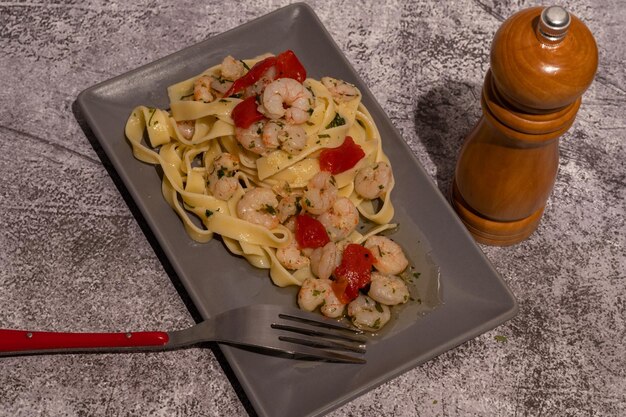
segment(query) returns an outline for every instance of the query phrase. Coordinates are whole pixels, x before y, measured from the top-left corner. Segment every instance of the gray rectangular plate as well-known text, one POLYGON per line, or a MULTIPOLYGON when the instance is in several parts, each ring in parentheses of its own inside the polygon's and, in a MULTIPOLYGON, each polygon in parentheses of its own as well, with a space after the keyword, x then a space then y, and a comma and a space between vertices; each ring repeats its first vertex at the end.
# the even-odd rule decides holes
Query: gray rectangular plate
POLYGON ((363 102, 371 112, 383 138, 383 146, 392 163, 397 182, 393 195, 399 231, 393 236, 407 251, 417 250, 426 244, 435 263, 440 267, 443 304, 422 318, 402 310, 392 325, 368 346, 367 365, 350 365, 295 361, 262 355, 226 346, 220 347, 259 416, 311 416, 325 414, 334 408, 433 357, 499 325, 517 313, 517 303, 502 279, 488 262, 359 77, 338 48, 313 11, 305 4, 295 4, 281 9, 152 63, 83 91, 77 101, 84 116, 146 220, 201 315, 205 318, 238 306, 257 303, 295 304, 296 289, 273 287, 266 270, 254 269, 244 260, 226 254, 226 249, 218 239, 203 245, 193 242, 186 234, 178 217, 162 198, 159 178, 154 167, 135 160, 124 136, 125 122, 132 109, 139 104, 163 108, 168 108, 166 86, 188 78, 219 62, 228 54, 242 59, 268 52, 277 53, 290 48, 294 50, 314 79, 327 75, 353 82, 363 92, 363 102))

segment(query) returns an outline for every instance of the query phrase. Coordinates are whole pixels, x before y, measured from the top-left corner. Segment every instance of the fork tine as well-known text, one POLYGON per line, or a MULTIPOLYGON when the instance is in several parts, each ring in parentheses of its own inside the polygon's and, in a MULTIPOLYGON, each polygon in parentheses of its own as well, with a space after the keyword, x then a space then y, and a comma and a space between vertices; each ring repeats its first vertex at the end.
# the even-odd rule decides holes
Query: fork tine
POLYGON ((193 333, 193 341, 215 341, 275 355, 297 359, 314 360, 339 363, 362 364, 367 363, 362 356, 365 352, 366 338, 356 336, 362 331, 316 314, 282 306, 269 304, 256 304, 230 310, 195 327, 199 330, 193 333))
POLYGON ((283 344, 285 350, 297 351, 296 358, 299 354, 302 358, 312 358, 326 361, 361 364, 366 363, 365 359, 340 353, 337 351, 352 352, 362 355, 366 353, 365 345, 367 340, 363 337, 357 337, 364 332, 350 326, 310 313, 302 311, 291 311, 287 312, 283 310, 277 314, 280 320, 271 324, 271 328, 281 331, 277 336, 279 343, 283 344), (304 335, 298 338, 297 335, 304 335))
POLYGON ((325 349, 323 348, 339 350, 350 351, 357 353, 365 353, 366 351, 363 345, 357 346, 350 345, 324 339, 318 338, 309 339, 299 338, 287 336, 279 336, 279 340, 311 347, 325 349))
POLYGON ((353 327, 336 322, 331 322, 327 320, 315 319, 310 318, 299 315, 292 314, 280 313, 278 316, 281 318, 288 320, 296 321, 314 326, 321 327, 343 331, 345 331, 356 334, 362 334, 362 331, 353 327))
POLYGON ((320 337, 336 339, 357 343, 363 346, 366 342, 366 339, 346 334, 325 332, 307 328, 278 324, 275 323, 270 326, 273 328, 283 330, 306 335, 311 336, 316 336, 320 337))
POLYGON ((302 345, 298 345, 297 348, 283 348, 282 350, 290 355, 293 359, 320 360, 337 363, 360 364, 365 364, 366 360, 362 358, 343 354, 332 351, 327 351, 322 349, 310 347, 302 345))

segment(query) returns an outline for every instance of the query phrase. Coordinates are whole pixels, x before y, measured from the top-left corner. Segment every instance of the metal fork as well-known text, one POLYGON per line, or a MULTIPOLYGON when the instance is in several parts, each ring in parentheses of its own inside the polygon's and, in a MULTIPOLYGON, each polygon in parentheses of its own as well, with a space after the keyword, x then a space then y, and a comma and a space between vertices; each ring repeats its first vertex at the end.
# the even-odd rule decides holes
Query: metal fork
POLYGON ((251 305, 230 310, 206 320, 186 329, 168 332, 85 333, 48 332, 0 329, 0 356, 9 356, 52 353, 151 351, 177 349, 194 345, 204 342, 218 342, 289 358, 360 364, 366 363, 364 358, 366 338, 359 336, 360 331, 334 320, 326 319, 320 315, 274 305, 251 305))

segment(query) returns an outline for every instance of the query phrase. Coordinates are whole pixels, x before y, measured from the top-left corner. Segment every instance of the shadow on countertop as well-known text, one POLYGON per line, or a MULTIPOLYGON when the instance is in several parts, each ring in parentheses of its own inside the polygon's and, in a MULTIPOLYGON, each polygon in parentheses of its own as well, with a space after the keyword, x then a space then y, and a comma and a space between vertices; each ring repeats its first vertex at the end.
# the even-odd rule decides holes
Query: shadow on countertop
POLYGON ((464 139, 478 121, 481 114, 480 105, 480 94, 482 86, 469 83, 449 80, 443 80, 442 84, 436 86, 418 97, 414 113, 414 119, 417 136, 422 143, 431 160, 436 167, 436 182, 439 189, 444 196, 448 196, 454 174, 457 158, 464 139))
MULTIPOLYGON (((131 212, 152 248, 193 319, 196 323, 200 323, 203 319, 183 285, 181 281, 146 221, 120 177, 86 121, 76 100, 72 104, 72 112, 82 130, 131 212)), ((224 372, 244 408, 250 417, 256 417, 257 414, 217 343, 203 343, 203 347, 210 349, 224 372)))

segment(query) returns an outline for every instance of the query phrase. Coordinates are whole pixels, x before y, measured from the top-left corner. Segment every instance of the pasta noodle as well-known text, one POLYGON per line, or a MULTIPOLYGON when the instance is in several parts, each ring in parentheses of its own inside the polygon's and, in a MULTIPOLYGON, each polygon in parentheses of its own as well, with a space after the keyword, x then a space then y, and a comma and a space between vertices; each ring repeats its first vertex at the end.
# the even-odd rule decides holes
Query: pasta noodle
MULTIPOLYGON (((391 223, 395 212, 390 197, 393 186, 393 176, 381 189, 380 196, 366 199, 358 190, 358 177, 368 167, 375 170, 380 164, 388 166, 389 161, 382 148, 380 135, 370 114, 361 101, 361 94, 354 86, 333 78, 293 80, 300 76, 290 61, 284 65, 285 54, 275 57, 268 55, 242 61, 227 57, 222 64, 209 68, 197 76, 168 87, 169 110, 139 106, 132 110, 125 127, 125 133, 137 160, 162 167, 162 195, 180 218, 189 236, 195 241, 206 242, 219 235, 230 252, 245 259, 255 267, 268 269, 272 282, 278 286, 301 285, 308 279, 317 278, 308 257, 298 269, 280 256, 295 245, 294 219, 299 211, 321 221, 322 215, 316 215, 307 193, 322 170, 321 156, 326 150, 343 149, 350 138, 361 156, 352 166, 345 167, 330 177, 337 198, 357 209, 362 224, 370 228, 362 233, 352 226, 336 244, 363 243, 370 237, 397 226, 391 223), (238 126, 241 110, 251 102, 252 110, 243 116, 256 118, 248 127, 238 126), (281 210, 288 198, 295 196, 295 211, 285 215, 281 210), (276 88, 280 106, 272 109, 269 87, 276 88), (271 122, 276 124, 277 137, 265 133, 271 122), (274 66, 262 74, 257 69, 267 65, 268 58, 274 66), (295 77, 279 75, 284 70, 294 72, 295 77), (251 81, 239 91, 232 92, 246 80, 251 81), (292 142, 299 142, 295 150, 288 150, 292 142), (289 133, 294 125, 300 130, 289 133), (271 78, 272 71, 279 73, 271 78)), ((295 256, 310 256, 315 247, 297 249, 295 256)), ((339 155, 339 162, 344 161, 344 155, 339 155)))

